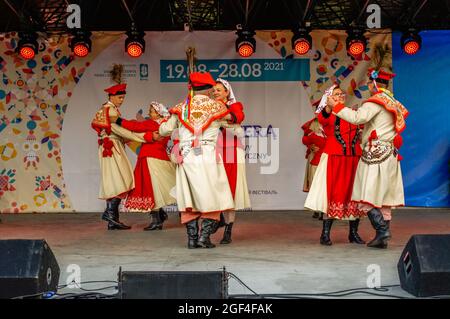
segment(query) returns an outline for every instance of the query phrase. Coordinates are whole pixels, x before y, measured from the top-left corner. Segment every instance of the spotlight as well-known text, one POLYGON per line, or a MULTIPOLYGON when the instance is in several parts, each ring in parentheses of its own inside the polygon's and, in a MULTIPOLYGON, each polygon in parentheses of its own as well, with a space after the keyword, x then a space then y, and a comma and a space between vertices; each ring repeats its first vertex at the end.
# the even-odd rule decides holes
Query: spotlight
POLYGON ((22 33, 19 33, 19 40, 17 48, 17 52, 19 53, 21 57, 27 60, 33 59, 38 52, 37 34, 33 32, 26 32, 22 33))
POLYGON ((347 31, 348 37, 347 35, 346 45, 347 51, 351 56, 355 57, 359 56, 365 51, 366 47, 366 43, 367 41, 363 33, 365 32, 362 30, 350 30, 352 31, 347 31))
POLYGON ((72 39, 71 38, 70 46, 72 51, 76 56, 81 57, 86 57, 91 51, 92 43, 90 39, 91 33, 92 32, 79 30, 74 33, 74 35, 72 39))
POLYGON ((141 56, 145 51, 145 42, 144 37, 145 33, 142 31, 138 31, 135 25, 133 24, 130 30, 126 33, 128 37, 125 42, 125 49, 127 53, 130 57, 137 58, 141 56))
POLYGON ((308 53, 312 46, 312 37, 310 36, 308 31, 304 28, 301 28, 292 32, 294 32, 291 43, 292 43, 292 47, 297 54, 302 55, 308 53))
POLYGON ((256 41, 254 38, 255 32, 247 30, 238 30, 236 34, 238 35, 238 37, 236 41, 236 52, 242 57, 246 58, 251 56, 256 50, 256 41))
POLYGON ((421 48, 422 40, 420 36, 417 31, 413 30, 409 30, 411 31, 404 32, 401 38, 401 45, 402 49, 405 53, 409 55, 413 55, 417 53, 420 49, 421 48))

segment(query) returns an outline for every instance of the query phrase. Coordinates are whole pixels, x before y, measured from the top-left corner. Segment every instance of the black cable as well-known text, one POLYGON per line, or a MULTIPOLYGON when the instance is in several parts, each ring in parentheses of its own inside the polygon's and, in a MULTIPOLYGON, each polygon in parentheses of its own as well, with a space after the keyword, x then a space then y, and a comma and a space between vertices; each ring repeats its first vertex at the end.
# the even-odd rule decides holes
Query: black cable
POLYGON ((40 293, 28 295, 25 295, 13 297, 10 299, 21 299, 30 298, 41 297, 47 293, 49 292, 42 292, 40 293))
POLYGON ((239 277, 232 273, 228 272, 228 275, 236 280, 236 281, 249 290, 250 290, 254 295, 259 296, 261 295, 259 294, 252 289, 242 281, 239 277))
POLYGON ((76 293, 60 294, 56 294, 54 299, 115 299, 117 298, 117 294, 111 294, 95 293, 89 292, 91 293, 76 293))
POLYGON ((65 285, 61 285, 56 288, 58 289, 62 289, 68 287, 70 285, 74 284, 78 286, 79 285, 89 284, 94 283, 114 283, 118 284, 118 281, 108 280, 105 280, 101 281, 88 281, 77 283, 76 281, 72 281, 71 283, 65 285))
POLYGON ((112 288, 116 288, 117 290, 118 286, 117 285, 104 287, 99 288, 91 289, 82 288, 80 284, 75 282, 74 281, 74 285, 79 289, 83 291, 90 292, 95 292, 103 290, 111 289, 112 288))
POLYGON ((243 297, 255 296, 259 297, 263 299, 267 297, 282 298, 297 298, 306 296, 313 297, 343 297, 359 293, 364 294, 383 297, 387 297, 401 299, 407 299, 407 297, 397 296, 398 295, 379 294, 365 290, 373 290, 378 291, 385 292, 389 291, 389 288, 400 287, 400 285, 388 285, 379 287, 371 288, 367 287, 359 288, 355 288, 337 291, 332 292, 320 293, 305 293, 265 294, 259 294, 242 281, 239 277, 234 274, 229 272, 228 275, 253 293, 253 295, 229 295, 230 298, 242 296, 243 297))
POLYGON ((355 290, 357 291, 353 291, 345 293, 339 294, 322 293, 306 294, 308 293, 292 294, 288 295, 282 294, 272 294, 268 296, 280 297, 278 298, 286 297, 297 298, 300 296, 307 296, 328 297, 343 297, 352 295, 357 294, 364 294, 382 297, 387 297, 399 299, 408 299, 408 297, 399 296, 395 295, 383 294, 378 294, 373 292, 360 290, 355 290))

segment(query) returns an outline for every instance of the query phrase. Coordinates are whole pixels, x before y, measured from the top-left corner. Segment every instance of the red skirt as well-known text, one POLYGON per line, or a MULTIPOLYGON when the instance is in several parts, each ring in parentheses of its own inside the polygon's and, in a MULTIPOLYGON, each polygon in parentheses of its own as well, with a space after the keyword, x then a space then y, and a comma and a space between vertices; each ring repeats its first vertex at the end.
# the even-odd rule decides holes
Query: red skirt
POLYGON ((147 158, 138 158, 134 172, 135 188, 129 192, 126 200, 124 205, 128 210, 133 211, 142 211, 144 212, 151 211, 155 205, 152 184, 147 161, 147 158))
POLYGON ((359 156, 328 155, 327 172, 327 188, 328 210, 327 214, 329 218, 335 218, 340 219, 352 217, 360 217, 365 216, 364 212, 358 208, 358 203, 351 201, 353 185, 359 160, 359 156))
POLYGON ((236 146, 233 146, 229 147, 225 146, 221 149, 222 151, 222 157, 224 166, 228 180, 230 188, 233 198, 234 199, 235 197, 237 178, 238 163, 237 162, 237 151, 236 146))

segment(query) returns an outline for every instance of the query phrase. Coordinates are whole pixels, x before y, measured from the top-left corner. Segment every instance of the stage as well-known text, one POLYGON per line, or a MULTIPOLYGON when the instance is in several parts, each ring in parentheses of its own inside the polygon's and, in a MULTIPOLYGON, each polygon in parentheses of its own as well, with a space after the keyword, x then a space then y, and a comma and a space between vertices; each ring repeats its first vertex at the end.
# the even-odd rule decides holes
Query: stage
MULTIPOLYGON (((184 270, 206 271, 219 270, 224 266, 256 292, 261 294, 320 293, 367 287, 366 281, 373 271, 368 265, 380 265, 381 285, 399 285, 396 264, 406 243, 412 234, 450 234, 450 209, 421 209, 406 208, 395 211, 392 226, 393 237, 387 250, 370 249, 363 245, 349 244, 347 240, 348 226, 345 222, 334 223, 332 230, 333 247, 319 246, 321 222, 311 218, 311 214, 303 211, 259 212, 238 213, 231 245, 219 245, 222 229, 213 236, 213 242, 217 244, 217 248, 187 250, 186 245, 186 232, 184 226, 180 225, 178 213, 170 213, 164 230, 147 232, 142 230, 149 222, 148 214, 122 214, 122 220, 133 227, 130 231, 107 231, 105 222, 101 221, 99 213, 57 214, 1 214, 0 239, 45 239, 54 253, 61 268, 60 284, 64 285, 74 270, 67 271, 70 264, 80 265, 82 282, 93 281, 116 280, 120 265, 123 270, 179 271, 184 270)), ((235 280, 229 279, 229 294, 253 294, 235 280)), ((361 222, 360 234, 363 239, 370 240, 374 233, 366 218, 361 222)), ((398 287, 394 287, 387 293, 395 296, 413 297, 398 287)), ((110 283, 84 284, 85 290, 114 285, 110 283)), ((354 294, 348 298, 368 298, 368 295, 354 294)), ((80 291, 66 288, 62 292, 67 293, 80 291)), ((105 289, 104 293, 114 293, 114 289, 105 289)))

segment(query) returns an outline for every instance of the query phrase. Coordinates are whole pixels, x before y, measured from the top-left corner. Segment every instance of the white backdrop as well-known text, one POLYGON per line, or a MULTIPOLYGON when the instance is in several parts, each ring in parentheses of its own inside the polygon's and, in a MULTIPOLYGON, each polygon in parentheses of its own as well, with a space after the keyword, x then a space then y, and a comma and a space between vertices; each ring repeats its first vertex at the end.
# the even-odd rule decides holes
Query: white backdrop
MULTIPOLYGON (((129 119, 135 118, 138 111, 142 109, 147 112, 149 101, 157 100, 170 107, 183 100, 187 92, 186 83, 160 83, 160 60, 174 59, 185 60, 185 51, 188 46, 195 46, 198 59, 237 59, 234 45, 236 37, 234 32, 149 32, 146 36, 146 53, 140 59, 131 59, 125 55, 123 45, 125 38, 120 38, 104 51, 94 60, 77 85, 69 102, 64 120, 62 139, 62 160, 65 181, 73 209, 79 212, 100 211, 104 209, 104 201, 98 200, 99 178, 99 167, 97 153, 97 136, 90 126, 91 119, 96 111, 106 99, 103 89, 111 85, 106 73, 114 63, 123 63, 128 76, 126 80, 128 86, 126 99, 121 108, 122 116, 129 119), (149 74, 147 79, 140 79, 139 70, 140 63, 149 64, 149 74)), ((248 185, 254 210, 302 209, 305 198, 302 188, 305 162, 304 155, 305 150, 301 142, 300 125, 313 116, 307 94, 299 81, 283 82, 231 82, 237 99, 243 103, 246 116, 244 125, 279 128, 279 136, 275 134, 279 142, 279 160, 278 170, 273 174, 261 174, 261 167, 269 165, 260 162, 247 164, 248 185)), ((257 39, 257 51, 251 58, 280 58, 279 54, 264 42, 257 39)), ((130 150, 129 157, 134 165, 135 155, 130 150)), ((247 128, 247 134, 252 135, 253 128, 247 128)), ((271 154, 274 160, 277 154, 271 154)), ((250 153, 257 151, 253 149, 250 153)))

